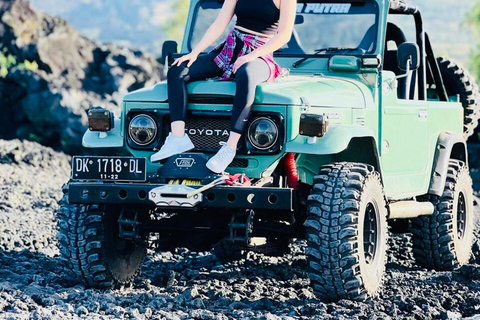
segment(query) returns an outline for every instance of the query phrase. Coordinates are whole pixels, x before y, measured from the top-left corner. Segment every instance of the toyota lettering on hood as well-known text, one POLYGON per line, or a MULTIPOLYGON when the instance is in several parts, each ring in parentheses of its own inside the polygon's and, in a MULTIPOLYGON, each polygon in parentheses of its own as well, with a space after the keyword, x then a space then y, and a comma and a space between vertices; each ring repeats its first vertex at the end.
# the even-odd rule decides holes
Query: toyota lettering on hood
POLYGON ((228 138, 229 134, 228 130, 215 129, 195 128, 186 128, 185 131, 188 135, 193 136, 214 136, 221 137, 226 136, 228 138))

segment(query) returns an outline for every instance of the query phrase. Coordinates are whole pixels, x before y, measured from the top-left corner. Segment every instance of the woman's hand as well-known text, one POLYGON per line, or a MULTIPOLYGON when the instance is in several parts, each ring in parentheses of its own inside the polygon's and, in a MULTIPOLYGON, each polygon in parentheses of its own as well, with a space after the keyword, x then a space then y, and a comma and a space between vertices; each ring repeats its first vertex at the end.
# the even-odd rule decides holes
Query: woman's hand
POLYGON ((189 67, 197 60, 198 54, 191 52, 191 53, 184 55, 176 59, 172 64, 172 66, 180 66, 183 62, 188 61, 187 66, 188 67, 189 67))
POLYGON ((235 61, 233 68, 233 73, 236 73, 239 68, 244 64, 252 61, 256 59, 256 56, 255 56, 251 53, 247 54, 240 57, 235 61))

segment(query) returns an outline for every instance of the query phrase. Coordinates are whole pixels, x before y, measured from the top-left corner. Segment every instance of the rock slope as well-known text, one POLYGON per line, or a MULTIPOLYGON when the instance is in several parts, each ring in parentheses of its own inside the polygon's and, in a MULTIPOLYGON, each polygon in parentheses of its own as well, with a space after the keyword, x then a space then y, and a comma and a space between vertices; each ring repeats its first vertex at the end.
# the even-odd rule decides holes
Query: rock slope
POLYGON ((480 319, 480 242, 477 236, 471 263, 454 272, 434 272, 416 267, 413 261, 409 234, 392 236, 384 288, 379 296, 362 303, 343 300, 337 303, 323 303, 313 296, 306 273, 305 243, 299 240, 290 246, 292 253, 280 258, 267 257, 259 254, 250 254, 248 259, 221 264, 211 253, 193 253, 181 248, 174 253, 149 253, 140 275, 131 287, 105 291, 90 289, 68 282, 58 256, 54 213, 61 195, 61 186, 69 177, 69 157, 35 143, 0 140, 0 272, 0 319, 226 319, 401 319, 455 319, 473 317, 480 319))
POLYGON ((117 112, 123 95, 130 91, 160 82, 161 72, 158 63, 153 56, 141 52, 106 44, 99 44, 82 36, 64 20, 32 10, 27 0, 1 0, 0 5, 0 54, 15 60, 7 66, 8 75, 0 80, 0 138, 16 138, 35 140, 71 154, 79 153, 81 138, 86 128, 87 117, 85 111, 91 106, 100 105, 117 112))

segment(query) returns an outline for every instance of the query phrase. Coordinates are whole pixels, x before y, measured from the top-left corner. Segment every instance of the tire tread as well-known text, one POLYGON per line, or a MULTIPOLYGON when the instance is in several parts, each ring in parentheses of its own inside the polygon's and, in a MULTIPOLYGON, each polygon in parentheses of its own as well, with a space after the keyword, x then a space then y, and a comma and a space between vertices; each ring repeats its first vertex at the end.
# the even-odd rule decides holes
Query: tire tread
POLYGON ((367 296, 361 280, 357 240, 358 234, 358 212, 360 208, 360 198, 366 179, 381 179, 372 166, 360 163, 341 162, 322 166, 319 175, 314 177, 312 192, 308 199, 308 216, 305 222, 307 245, 306 253, 310 268, 309 275, 314 293, 322 300, 334 301, 344 298, 356 300, 364 300, 367 296))

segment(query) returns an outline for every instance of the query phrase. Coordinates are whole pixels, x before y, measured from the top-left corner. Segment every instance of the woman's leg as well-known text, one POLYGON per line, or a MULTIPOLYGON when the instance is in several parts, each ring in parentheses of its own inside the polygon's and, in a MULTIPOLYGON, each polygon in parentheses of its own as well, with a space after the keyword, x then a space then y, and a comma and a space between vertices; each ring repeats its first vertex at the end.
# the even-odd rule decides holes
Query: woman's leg
POLYGON ((161 149, 150 158, 151 162, 159 161, 180 153, 186 152, 194 148, 194 146, 190 139, 185 133, 185 124, 184 120, 186 115, 187 103, 187 95, 186 84, 192 81, 204 79, 221 75, 222 71, 213 61, 215 57, 218 53, 213 52, 205 55, 199 56, 195 62, 190 67, 186 67, 187 61, 179 66, 174 66, 170 68, 167 75, 168 91, 168 97, 171 121, 171 133, 166 139, 161 149))
POLYGON ((223 71, 217 66, 213 60, 218 54, 216 51, 208 54, 199 56, 195 62, 190 67, 186 67, 187 63, 186 61, 179 66, 172 66, 169 70, 167 75, 169 108, 172 125, 172 133, 177 136, 183 136, 184 130, 184 120, 186 115, 187 103, 187 94, 186 85, 190 82, 208 78, 212 78, 221 75, 223 71), (183 130, 179 132, 178 127, 183 125, 183 130))
POLYGON ((230 128, 231 132, 228 143, 231 147, 236 149, 237 144, 243 132, 245 125, 249 118, 251 111, 251 107, 254 101, 256 88, 260 83, 267 81, 270 75, 270 70, 267 64, 264 60, 259 58, 240 67, 236 74, 236 92, 232 112, 231 124, 230 128))
POLYGON ((257 59, 245 64, 237 70, 235 77, 236 81, 236 92, 232 109, 231 130, 227 144, 220 149, 215 156, 210 159, 207 163, 207 168, 214 172, 219 173, 223 172, 233 160, 235 156, 238 142, 240 138, 251 111, 251 107, 254 101, 257 84, 267 81, 270 75, 270 70, 266 62, 261 59, 257 59))

